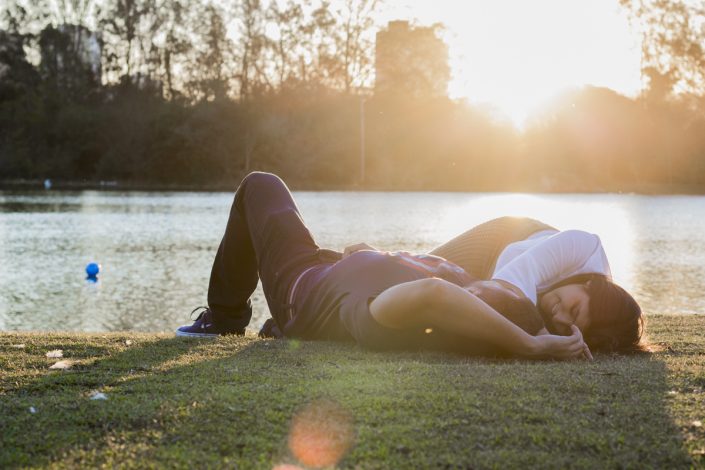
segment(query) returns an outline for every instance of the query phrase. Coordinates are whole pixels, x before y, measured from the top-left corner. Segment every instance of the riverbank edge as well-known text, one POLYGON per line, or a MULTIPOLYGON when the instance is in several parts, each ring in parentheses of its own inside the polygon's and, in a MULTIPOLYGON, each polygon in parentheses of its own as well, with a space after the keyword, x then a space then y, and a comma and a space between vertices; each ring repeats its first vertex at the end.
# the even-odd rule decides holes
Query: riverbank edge
POLYGON ((339 404, 354 426, 354 443, 339 465, 347 468, 492 467, 606 467, 672 468, 705 467, 705 392, 705 315, 648 316, 649 339, 657 352, 633 357, 598 356, 594 364, 487 360, 428 353, 373 353, 345 344, 257 339, 254 335, 206 340, 184 340, 168 334, 126 333, 0 333, 0 467, 148 466, 184 468, 194 465, 270 468, 280 463, 301 464, 291 447, 290 423, 299 409, 320 399, 339 404), (68 370, 50 370, 57 361, 70 361, 68 370), (63 358, 46 356, 61 349, 63 358), (106 400, 94 399, 97 393, 105 394, 106 400))

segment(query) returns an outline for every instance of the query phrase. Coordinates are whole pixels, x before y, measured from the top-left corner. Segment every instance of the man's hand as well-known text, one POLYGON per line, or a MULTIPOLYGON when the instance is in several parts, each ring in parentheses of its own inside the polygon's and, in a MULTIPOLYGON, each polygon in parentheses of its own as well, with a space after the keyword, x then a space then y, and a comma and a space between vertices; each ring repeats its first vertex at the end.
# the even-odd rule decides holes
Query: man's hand
POLYGON ((346 247, 345 248, 343 254, 343 259, 354 253, 358 251, 368 250, 377 251, 375 248, 365 243, 360 243, 346 247))

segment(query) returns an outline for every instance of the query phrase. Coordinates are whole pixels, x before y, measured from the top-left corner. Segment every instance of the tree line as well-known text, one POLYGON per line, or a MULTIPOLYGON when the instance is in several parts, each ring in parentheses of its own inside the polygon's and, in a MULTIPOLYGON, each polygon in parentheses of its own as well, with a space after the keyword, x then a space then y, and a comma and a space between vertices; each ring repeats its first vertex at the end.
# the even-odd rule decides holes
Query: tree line
POLYGON ((619 1, 644 27, 646 91, 632 99, 608 89, 588 87, 565 93, 520 131, 488 109, 445 96, 449 74, 447 50, 433 46, 438 28, 410 27, 410 33, 389 41, 384 54, 375 54, 376 17, 379 0, 293 1, 236 0, 228 3, 144 0, 5 0, 0 26, 0 180, 115 181, 123 185, 184 186, 211 189, 232 188, 248 170, 274 171, 300 188, 345 188, 466 190, 643 191, 701 191, 705 184, 705 123, 696 47, 701 40, 682 19, 696 17, 686 2, 619 1), (375 70, 386 70, 385 87, 374 87, 375 70), (651 21, 657 6, 670 22, 651 21), (670 34, 658 34, 668 24, 670 34))

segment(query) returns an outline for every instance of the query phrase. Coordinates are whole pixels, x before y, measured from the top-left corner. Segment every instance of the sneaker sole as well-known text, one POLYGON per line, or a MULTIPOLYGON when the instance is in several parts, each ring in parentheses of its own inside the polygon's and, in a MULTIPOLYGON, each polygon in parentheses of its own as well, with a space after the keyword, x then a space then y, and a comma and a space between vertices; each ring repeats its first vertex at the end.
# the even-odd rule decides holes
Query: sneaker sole
POLYGON ((221 335, 217 334, 199 333, 184 332, 176 329, 175 333, 177 337, 189 337, 210 338, 216 338, 221 335))

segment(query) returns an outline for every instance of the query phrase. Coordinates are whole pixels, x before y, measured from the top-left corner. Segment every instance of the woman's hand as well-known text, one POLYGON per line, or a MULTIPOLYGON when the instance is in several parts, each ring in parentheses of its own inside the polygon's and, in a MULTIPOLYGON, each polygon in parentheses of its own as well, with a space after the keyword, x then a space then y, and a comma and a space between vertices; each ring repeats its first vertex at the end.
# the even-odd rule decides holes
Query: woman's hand
POLYGON ((577 326, 571 325, 572 334, 569 336, 545 335, 541 335, 534 337, 536 347, 531 356, 543 357, 563 360, 586 359, 592 361, 593 357, 587 345, 584 341, 581 332, 577 326))
POLYGON ((350 255, 358 251, 367 250, 377 251, 375 248, 365 243, 360 243, 346 247, 345 248, 343 254, 343 259, 348 257, 350 255))

